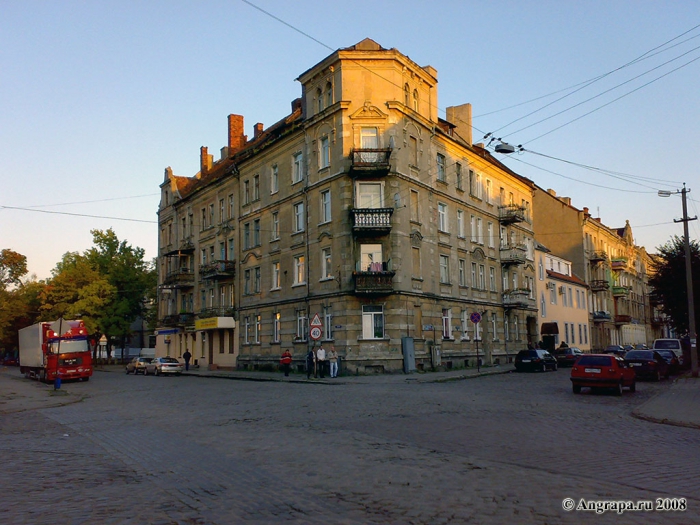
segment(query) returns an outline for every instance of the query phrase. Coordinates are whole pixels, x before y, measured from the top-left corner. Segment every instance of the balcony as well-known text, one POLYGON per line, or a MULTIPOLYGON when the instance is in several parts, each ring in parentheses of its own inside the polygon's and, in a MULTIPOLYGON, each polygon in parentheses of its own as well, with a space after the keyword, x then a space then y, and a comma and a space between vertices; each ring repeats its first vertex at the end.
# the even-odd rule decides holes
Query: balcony
POLYGON ((179 314, 173 314, 164 316, 161 320, 160 326, 167 327, 182 327, 194 324, 194 313, 181 313, 179 314))
POLYGON ((364 148, 362 149, 355 149, 351 151, 350 159, 351 157, 350 175, 357 178, 368 177, 381 177, 387 175, 390 169, 390 164, 391 148, 378 149, 376 148, 364 148))
POLYGON ((615 315, 614 322, 619 325, 624 324, 630 324, 632 321, 632 317, 629 315, 615 315))
POLYGON ((629 294, 630 289, 624 286, 613 286, 612 289, 612 293, 614 297, 627 297, 629 294))
POLYGON ((593 321, 597 323, 598 322, 602 322, 611 321, 611 316, 609 312, 605 311, 595 311, 593 314, 593 321))
POLYGON ((510 290, 503 293, 503 304, 504 308, 523 308, 534 307, 534 299, 530 298, 531 291, 528 289, 517 289, 515 290, 510 290))
POLYGON ((355 293, 365 295, 384 295, 393 293, 393 278, 395 271, 391 270, 391 262, 378 262, 370 263, 364 270, 358 262, 357 270, 353 272, 354 285, 355 293))
POLYGON ((191 255, 194 251, 194 245, 191 238, 183 239, 177 246, 169 245, 165 248, 164 256, 168 256, 191 255))
POLYGON ((234 315, 235 307, 213 307, 205 308, 200 311, 197 316, 200 320, 201 319, 220 317, 233 317, 234 315))
POLYGON ((235 261, 219 260, 207 265, 201 266, 199 270, 200 278, 205 279, 210 279, 214 280, 225 279, 235 276, 235 261))
POLYGON ((592 280, 590 285, 591 289, 591 291, 596 292, 600 292, 605 291, 609 289, 609 284, 607 280, 603 280, 597 279, 599 280, 592 280))
POLYGON ((627 259, 625 258, 616 258, 611 260, 611 268, 614 270, 623 270, 627 269, 627 259))
POLYGON ((515 245, 505 245, 500 247, 500 256, 502 265, 517 265, 526 263, 526 259, 527 249, 525 245, 521 244, 517 244, 515 245))
POLYGON ((603 251, 592 251, 589 256, 589 260, 592 264, 596 264, 598 263, 607 261, 607 254, 603 251))
POLYGON ((499 206, 499 221, 504 225, 521 222, 525 221, 525 214, 526 210, 524 206, 512 204, 506 205, 499 206))
POLYGON ((391 230, 391 218, 394 208, 366 208, 360 209, 354 208, 350 210, 352 218, 353 232, 361 234, 374 234, 381 235, 388 234, 391 230))
POLYGON ((164 279, 162 286, 165 288, 188 288, 194 286, 194 272, 189 268, 183 267, 173 271, 169 272, 164 279))

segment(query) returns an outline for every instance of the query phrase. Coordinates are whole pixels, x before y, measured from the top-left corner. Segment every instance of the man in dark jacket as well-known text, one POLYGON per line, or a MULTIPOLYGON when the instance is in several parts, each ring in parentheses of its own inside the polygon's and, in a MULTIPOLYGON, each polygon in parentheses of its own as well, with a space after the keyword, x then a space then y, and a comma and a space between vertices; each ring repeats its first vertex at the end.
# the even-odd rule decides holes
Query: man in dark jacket
POLYGON ((306 363, 307 379, 310 379, 311 374, 314 373, 315 375, 315 355, 313 349, 309 349, 309 350, 306 356, 306 363))

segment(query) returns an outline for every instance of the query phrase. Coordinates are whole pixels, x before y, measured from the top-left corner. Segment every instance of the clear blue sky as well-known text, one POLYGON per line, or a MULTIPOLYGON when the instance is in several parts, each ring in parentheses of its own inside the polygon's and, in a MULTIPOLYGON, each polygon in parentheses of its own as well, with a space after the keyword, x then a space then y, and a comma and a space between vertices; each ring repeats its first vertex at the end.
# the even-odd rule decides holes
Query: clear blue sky
MULTIPOLYGON (((192 176, 199 170, 199 146, 206 145, 215 156, 226 141, 228 113, 244 114, 248 136, 257 121, 269 125, 290 113, 290 102, 301 94, 296 77, 334 50, 370 37, 386 48, 395 47, 421 65, 431 65, 438 70, 440 110, 469 101, 474 107, 475 140, 487 132, 541 154, 634 176, 624 180, 528 152, 503 159, 511 168, 563 196, 571 196, 577 209, 586 206, 608 226, 617 227, 630 220, 637 243, 651 251, 674 235, 682 235, 680 198, 660 199, 655 190, 690 187, 689 214, 699 213, 700 179, 694 144, 700 132, 700 33, 700 1, 642 1, 384 1, 250 0, 308 36, 240 1, 63 1, 5 0, 0 8, 0 244, 28 256, 29 271, 45 279, 66 251, 83 251, 91 246, 90 229, 114 228, 119 238, 146 250, 147 258, 155 257, 157 248, 156 214, 164 168, 171 166, 177 175, 192 176), (535 114, 524 116, 572 90, 499 112, 508 107, 558 91, 611 72, 686 32, 683 36, 535 114), (9 207, 109 217, 96 218, 18 210, 9 207), (523 128, 576 104, 582 105, 528 128, 523 128), (586 112, 610 104, 572 123, 586 112), (536 138, 567 122, 571 123, 544 136, 536 138)), ((691 238, 698 239, 698 221, 691 223, 691 238)))

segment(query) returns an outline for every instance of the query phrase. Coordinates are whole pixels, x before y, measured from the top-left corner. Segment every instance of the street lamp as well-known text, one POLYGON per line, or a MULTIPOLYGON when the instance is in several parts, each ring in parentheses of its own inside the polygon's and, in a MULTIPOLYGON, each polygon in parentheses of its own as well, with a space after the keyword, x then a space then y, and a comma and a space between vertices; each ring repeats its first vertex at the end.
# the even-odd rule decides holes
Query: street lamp
POLYGON ((691 362, 692 377, 697 378, 699 374, 698 366, 697 343, 695 322, 692 271, 688 225, 688 221, 697 220, 697 216, 689 218, 687 214, 687 202, 686 195, 690 190, 686 189, 684 182, 683 189, 672 192, 665 190, 659 190, 657 194, 661 197, 669 197, 672 193, 681 194, 682 200, 683 218, 678 220, 674 219, 674 222, 684 222, 684 243, 685 255, 686 277, 686 284, 688 305, 689 337, 690 342, 691 362))

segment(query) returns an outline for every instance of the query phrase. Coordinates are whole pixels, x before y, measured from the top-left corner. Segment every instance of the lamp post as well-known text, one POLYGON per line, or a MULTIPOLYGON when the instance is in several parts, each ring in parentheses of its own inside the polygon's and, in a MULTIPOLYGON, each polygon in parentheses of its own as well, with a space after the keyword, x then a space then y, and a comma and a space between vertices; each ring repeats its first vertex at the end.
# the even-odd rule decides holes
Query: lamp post
MULTIPOLYGON (((684 222, 684 243, 685 255, 686 277, 686 283, 688 307, 689 334, 691 358, 691 363, 692 377, 697 378, 699 374, 698 366, 697 343, 697 338, 695 322, 692 271, 690 245, 689 237, 688 222, 692 220, 697 220, 697 216, 689 218, 687 214, 687 203, 686 194, 691 190, 687 190, 684 182, 682 190, 678 190, 674 193, 680 193, 682 197, 683 218, 676 220, 674 218, 674 222, 684 222)), ((658 195, 662 197, 668 197, 673 193, 669 191, 659 190, 658 195)))

